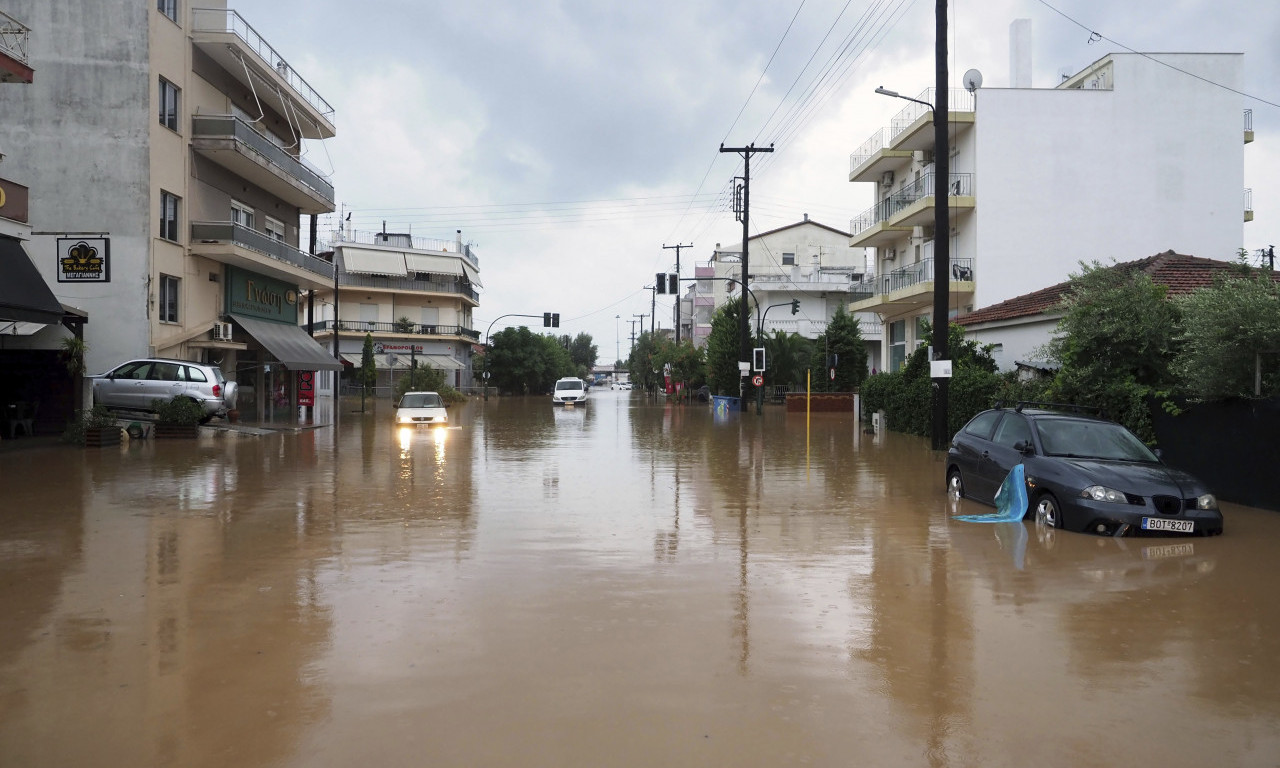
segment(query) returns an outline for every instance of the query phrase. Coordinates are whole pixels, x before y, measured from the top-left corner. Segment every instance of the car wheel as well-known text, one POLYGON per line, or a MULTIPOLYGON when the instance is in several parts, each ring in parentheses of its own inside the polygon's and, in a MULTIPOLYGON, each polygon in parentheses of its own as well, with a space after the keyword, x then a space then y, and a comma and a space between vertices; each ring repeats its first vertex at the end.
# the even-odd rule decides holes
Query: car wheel
POLYGON ((1038 497, 1035 508, 1035 518, 1037 523, 1048 528, 1057 529, 1063 529, 1063 521, 1060 507, 1053 494, 1045 493, 1038 497))
POLYGON ((948 471, 947 478, 947 490, 950 497, 957 499, 964 498, 964 489, 961 474, 958 468, 953 467, 948 471))

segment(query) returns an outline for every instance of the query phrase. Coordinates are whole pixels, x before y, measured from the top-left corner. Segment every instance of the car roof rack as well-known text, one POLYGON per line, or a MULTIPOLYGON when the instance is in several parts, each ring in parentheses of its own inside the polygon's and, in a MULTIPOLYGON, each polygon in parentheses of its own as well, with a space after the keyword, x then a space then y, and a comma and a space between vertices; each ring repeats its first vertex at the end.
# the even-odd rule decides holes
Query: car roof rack
MULTIPOLYGON (((1099 407, 1073 404, 1031 401, 1017 401, 1015 405, 1015 411, 1020 412, 1027 407, 1031 407, 1046 410, 1055 410, 1070 413, 1078 413, 1096 416, 1100 418, 1104 417, 1103 409, 1099 407)), ((1002 407, 998 402, 996 407, 1002 407)))

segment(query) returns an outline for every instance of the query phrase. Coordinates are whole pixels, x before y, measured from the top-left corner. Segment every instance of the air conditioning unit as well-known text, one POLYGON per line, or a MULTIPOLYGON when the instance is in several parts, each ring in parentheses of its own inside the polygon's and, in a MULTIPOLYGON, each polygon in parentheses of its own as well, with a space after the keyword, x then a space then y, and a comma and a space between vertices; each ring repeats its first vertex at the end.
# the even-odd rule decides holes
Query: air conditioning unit
POLYGON ((232 341, 232 324, 229 322, 220 322, 214 324, 213 331, 213 339, 219 341, 232 341))
POLYGON ((895 177, 894 173, 891 169, 890 171, 886 171, 882 174, 881 183, 882 185, 888 187, 893 185, 895 177))
POLYGON ((892 261, 896 259, 896 249, 887 249, 884 254, 884 259, 887 261, 892 261))

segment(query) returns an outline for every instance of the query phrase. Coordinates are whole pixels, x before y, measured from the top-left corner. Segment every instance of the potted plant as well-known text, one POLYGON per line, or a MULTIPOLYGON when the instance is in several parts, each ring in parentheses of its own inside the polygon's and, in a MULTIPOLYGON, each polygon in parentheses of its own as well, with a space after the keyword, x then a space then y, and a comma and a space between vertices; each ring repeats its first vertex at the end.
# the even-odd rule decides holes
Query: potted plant
POLYGON ((175 397, 169 400, 158 399, 152 400, 152 408, 156 414, 157 420, 154 435, 157 439, 170 438, 193 438, 197 436, 199 425, 205 415, 202 405, 187 397, 175 397))
POLYGON ((91 447, 100 447, 120 444, 122 440, 122 432, 116 419, 103 405, 99 404, 88 410, 77 411, 75 419, 69 422, 63 436, 64 441, 91 447))
POLYGON ((409 333, 414 331, 414 323, 408 316, 401 316, 395 323, 395 331, 402 333, 409 333))

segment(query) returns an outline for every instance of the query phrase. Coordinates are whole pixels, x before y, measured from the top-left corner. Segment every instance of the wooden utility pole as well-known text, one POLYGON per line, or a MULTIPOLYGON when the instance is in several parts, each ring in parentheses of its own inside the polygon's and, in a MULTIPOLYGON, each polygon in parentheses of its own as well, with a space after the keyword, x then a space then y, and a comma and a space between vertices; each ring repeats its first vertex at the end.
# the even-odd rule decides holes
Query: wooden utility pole
MULTIPOLYGON (((749 284, 749 264, 748 251, 749 229, 749 187, 750 179, 749 168, 752 154, 761 152, 770 153, 774 151, 772 143, 768 148, 758 148, 751 144, 745 147, 729 148, 721 144, 719 152, 723 153, 730 152, 740 154, 744 161, 742 212, 743 237, 741 259, 741 282, 744 289, 742 296, 742 310, 740 314, 740 344, 739 361, 750 362, 752 348, 748 313, 746 288, 749 284)), ((742 394, 744 378, 740 372, 740 395, 742 394)), ((742 410, 746 410, 745 405, 745 398, 741 398, 742 410)))

